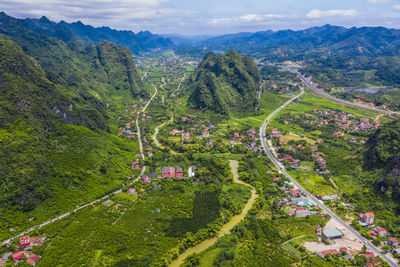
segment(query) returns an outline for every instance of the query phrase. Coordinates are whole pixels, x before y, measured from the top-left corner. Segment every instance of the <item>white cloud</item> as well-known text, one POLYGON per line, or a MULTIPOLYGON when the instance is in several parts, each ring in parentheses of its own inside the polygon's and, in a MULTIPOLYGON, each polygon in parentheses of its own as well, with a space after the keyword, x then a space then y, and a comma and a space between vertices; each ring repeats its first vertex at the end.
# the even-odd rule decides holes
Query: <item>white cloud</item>
POLYGON ((314 9, 307 14, 307 17, 313 19, 331 17, 344 17, 355 16, 359 13, 357 11, 353 9, 341 10, 337 9, 322 11, 323 10, 314 9))
POLYGON ((283 15, 277 14, 247 14, 241 16, 237 18, 213 18, 208 21, 209 24, 214 25, 221 25, 219 26, 225 25, 248 24, 252 23, 256 23, 260 24, 261 23, 270 22, 274 19, 279 19, 284 17, 283 15))
POLYGON ((390 0, 367 0, 367 2, 375 4, 384 3, 388 3, 392 1, 390 0))
POLYGON ((262 21, 268 19, 277 18, 281 18, 282 16, 283 15, 275 14, 266 14, 262 15, 256 14, 248 14, 240 17, 238 18, 242 21, 248 22, 257 21, 262 21))
POLYGON ((394 5, 393 8, 395 11, 400 11, 400 5, 394 5))

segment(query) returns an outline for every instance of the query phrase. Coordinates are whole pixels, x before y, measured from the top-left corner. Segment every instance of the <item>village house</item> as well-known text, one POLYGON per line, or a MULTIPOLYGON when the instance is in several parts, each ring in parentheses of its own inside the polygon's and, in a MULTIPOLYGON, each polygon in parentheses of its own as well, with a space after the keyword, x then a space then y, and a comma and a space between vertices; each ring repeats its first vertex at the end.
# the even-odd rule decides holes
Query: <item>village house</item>
POLYGON ((137 194, 137 192, 135 188, 128 188, 127 192, 125 193, 130 194, 137 194))
POLYGON ((150 183, 151 181, 151 179, 147 176, 143 176, 142 178, 142 182, 146 183, 150 183))
POLYGON ((170 167, 164 166, 166 167, 162 167, 162 178, 171 178, 175 177, 175 169, 174 167, 170 167))
POLYGON ((296 197, 299 196, 300 192, 299 190, 295 189, 291 189, 290 191, 289 189, 289 193, 292 197, 296 197))
POLYGON ((177 166, 176 169, 175 177, 176 176, 178 178, 182 178, 183 176, 183 171, 182 167, 177 166))
POLYGON ((23 247, 30 246, 30 237, 28 236, 22 236, 24 237, 20 237, 19 242, 19 247, 23 247))
POLYGON ((42 256, 38 256, 34 254, 31 254, 27 259, 27 263, 31 265, 35 266, 37 262, 41 257, 42 256))
POLYGON ((388 234, 388 232, 385 228, 377 227, 375 230, 378 234, 380 237, 386 237, 388 234))
POLYGON ((363 227, 368 226, 374 225, 374 213, 370 212, 366 213, 360 213, 358 216, 358 220, 359 222, 363 227))
POLYGON ((196 167, 194 166, 190 166, 188 169, 188 177, 194 177, 195 175, 196 167))
POLYGON ((317 255, 322 258, 324 258, 326 255, 331 254, 338 255, 339 253, 340 252, 335 249, 329 249, 331 250, 326 250, 318 253, 317 255))
POLYGON ((394 246, 393 247, 398 245, 399 243, 397 239, 398 238, 393 237, 391 238, 390 239, 388 243, 390 246, 394 246))
POLYGON ((30 246, 41 246, 44 242, 46 238, 47 237, 32 237, 30 240, 30 246))
POLYGON ((363 266, 367 267, 372 267, 381 266, 381 262, 380 260, 376 258, 376 259, 371 260, 373 261, 368 262, 363 266))
POLYGON ((22 252, 18 250, 16 250, 16 251, 12 253, 13 260, 16 262, 17 262, 23 259, 24 257, 24 256, 23 252, 22 252))

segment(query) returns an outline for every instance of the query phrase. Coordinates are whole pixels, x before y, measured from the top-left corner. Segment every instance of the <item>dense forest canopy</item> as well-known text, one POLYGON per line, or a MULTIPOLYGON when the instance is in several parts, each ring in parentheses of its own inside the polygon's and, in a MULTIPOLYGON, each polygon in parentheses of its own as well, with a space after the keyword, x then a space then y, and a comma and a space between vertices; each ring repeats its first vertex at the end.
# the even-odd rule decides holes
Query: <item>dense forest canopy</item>
POLYGON ((235 51, 229 51, 228 53, 218 56, 213 53, 207 53, 195 72, 187 84, 192 92, 190 96, 188 105, 198 109, 208 109, 221 114, 228 115, 233 112, 237 112, 243 110, 254 112, 258 106, 257 97, 257 92, 259 89, 259 84, 261 77, 258 69, 251 58, 241 55, 235 51))

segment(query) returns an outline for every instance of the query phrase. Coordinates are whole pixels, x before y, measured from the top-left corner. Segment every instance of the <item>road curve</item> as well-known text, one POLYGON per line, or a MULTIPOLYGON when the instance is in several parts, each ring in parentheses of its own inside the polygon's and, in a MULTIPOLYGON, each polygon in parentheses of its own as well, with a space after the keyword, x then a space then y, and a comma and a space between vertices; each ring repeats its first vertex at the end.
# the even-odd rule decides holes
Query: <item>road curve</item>
POLYGON ((318 89, 313 85, 301 74, 296 70, 292 69, 288 67, 281 67, 291 72, 296 74, 307 86, 309 88, 319 94, 332 100, 336 102, 339 102, 344 104, 353 106, 369 110, 386 114, 390 115, 394 115, 398 113, 390 111, 380 109, 367 106, 361 105, 343 100, 332 96, 318 89))
POLYGON ((367 248, 374 252, 378 256, 380 257, 393 267, 397 267, 399 266, 395 263, 373 245, 365 238, 361 236, 358 232, 348 225, 315 197, 310 193, 303 188, 295 179, 290 176, 273 155, 267 145, 265 131, 268 124, 273 117, 284 108, 293 101, 297 99, 302 96, 304 92, 304 88, 301 88, 301 93, 288 101, 281 106, 269 115, 266 119, 263 124, 260 128, 260 136, 263 148, 265 152, 270 159, 276 167, 280 173, 282 173, 286 177, 309 198, 318 206, 330 216, 334 219, 350 232, 358 239, 367 246, 367 248))

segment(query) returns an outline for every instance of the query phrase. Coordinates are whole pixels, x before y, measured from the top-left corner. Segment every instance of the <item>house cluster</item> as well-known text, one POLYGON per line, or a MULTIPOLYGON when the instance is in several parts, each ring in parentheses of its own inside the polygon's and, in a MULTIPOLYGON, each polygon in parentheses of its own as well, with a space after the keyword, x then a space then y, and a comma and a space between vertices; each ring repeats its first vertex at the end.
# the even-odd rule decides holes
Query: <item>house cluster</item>
POLYGON ((27 263, 34 266, 41 257, 36 255, 32 253, 32 247, 39 246, 43 245, 46 239, 45 237, 38 237, 22 236, 19 240, 18 249, 13 252, 8 252, 3 255, 0 259, 0 266, 3 266, 7 261, 10 255, 12 258, 15 264, 17 264, 25 259, 27 263))
POLYGON ((122 125, 121 125, 119 129, 118 136, 123 136, 129 139, 133 139, 135 137, 135 133, 132 129, 136 123, 133 117, 134 115, 138 113, 138 108, 141 108, 136 104, 135 104, 130 107, 127 107, 125 111, 126 111, 127 115, 122 117, 118 117, 117 120, 118 121, 122 120, 127 121, 129 121, 122 125))
POLYGON ((312 113, 317 118, 307 118, 302 120, 302 123, 307 124, 317 125, 319 127, 327 125, 334 125, 338 128, 334 133, 335 136, 343 136, 343 140, 348 140, 355 143, 363 143, 366 141, 362 139, 344 137, 344 133, 350 133, 358 131, 362 131, 367 132, 375 129, 380 126, 380 121, 371 121, 367 118, 358 118, 351 114, 342 111, 328 110, 318 110, 314 109, 312 113))
MULTIPOLYGON (((356 103, 362 105, 370 106, 375 108, 376 106, 374 102, 368 102, 360 98, 356 98, 358 99, 355 99, 354 103, 356 103)), ((386 105, 382 104, 382 105, 378 107, 381 109, 386 109, 387 107, 386 105)))
POLYGON ((280 131, 279 132, 277 128, 273 128, 270 134, 271 139, 273 137, 281 137, 282 135, 280 131))
POLYGON ((314 153, 315 160, 317 167, 315 170, 320 172, 321 174, 325 173, 329 173, 330 172, 326 169, 327 167, 327 163, 325 159, 320 154, 316 153, 315 155, 314 153))
POLYGON ((283 155, 283 157, 278 158, 279 163, 280 162, 284 162, 286 161, 288 162, 290 167, 293 169, 297 169, 299 167, 300 161, 301 160, 294 159, 292 155, 283 155))
MULTIPOLYGON (((286 185, 289 184, 286 180, 285 183, 286 184, 279 189, 285 193, 282 194, 286 195, 286 198, 280 199, 278 205, 282 207, 285 206, 289 209, 288 215, 294 217, 302 217, 319 215, 321 212, 317 211, 308 210, 316 205, 303 195, 301 191, 297 189, 288 189, 286 185)), ((274 176, 272 179, 275 181, 279 180, 279 177, 274 176)))
MULTIPOLYGON (((350 253, 347 247, 342 247, 338 249, 340 250, 335 249, 331 249, 322 251, 318 253, 317 254, 318 257, 324 258, 328 255, 340 255, 342 256, 344 260, 349 261, 353 260, 356 254, 354 254, 350 253)), ((381 260, 378 258, 372 253, 362 253, 357 255, 362 256, 367 259, 367 263, 364 264, 364 267, 370 267, 381 266, 382 264, 381 260)))
MULTIPOLYGON (((163 168, 162 166, 162 178, 180 178, 184 177, 183 170, 183 168, 179 166, 175 167, 164 166, 163 168)), ((188 176, 186 177, 190 177, 190 178, 195 176, 196 168, 195 166, 190 166, 188 169, 188 176)))
POLYGON ((358 222, 364 227, 368 227, 368 232, 372 237, 374 239, 379 237, 383 240, 380 245, 384 246, 388 245, 393 247, 392 252, 394 254, 400 255, 400 245, 398 240, 396 237, 390 236, 390 234, 386 229, 379 226, 375 226, 375 221, 374 223, 375 216, 373 212, 370 212, 366 213, 359 213, 358 218, 358 222))
POLYGON ((191 139, 190 131, 180 130, 176 129, 172 129, 170 133, 170 136, 178 136, 180 135, 182 139, 182 143, 184 141, 190 141, 191 139))

